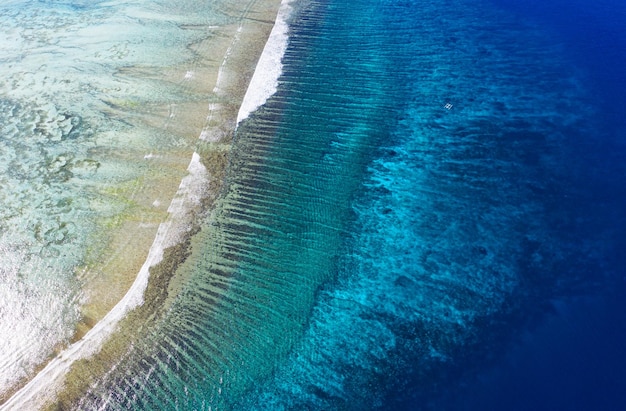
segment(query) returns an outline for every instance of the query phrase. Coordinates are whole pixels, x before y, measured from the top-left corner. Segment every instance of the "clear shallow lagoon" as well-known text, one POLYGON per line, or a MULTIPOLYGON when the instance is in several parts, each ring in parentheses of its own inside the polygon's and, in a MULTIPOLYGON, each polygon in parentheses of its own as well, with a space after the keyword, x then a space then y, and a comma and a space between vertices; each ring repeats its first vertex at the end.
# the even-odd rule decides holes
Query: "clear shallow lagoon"
POLYGON ((623 93, 624 41, 624 8, 618 4, 531 2, 522 6, 508 2, 312 1, 293 1, 289 37, 276 94, 237 127, 222 190, 208 213, 201 213, 198 234, 172 252, 174 263, 154 269, 144 307, 129 316, 121 339, 132 342, 105 348, 93 362, 80 365, 70 379, 83 378, 89 384, 63 398, 81 408, 130 409, 451 409, 558 409, 623 408, 626 384, 621 366, 623 333, 625 194, 623 93))
MULTIPOLYGON (((194 173, 197 182, 183 181, 194 152, 200 152, 191 165, 195 171, 211 152, 226 152, 241 99, 277 7, 271 2, 217 2, 210 4, 191 2, 66 2, 14 1, 1 5, 0 94, 0 196, 2 203, 0 214, 0 398, 6 399, 18 383, 23 384, 45 363, 91 329, 126 293, 146 261, 157 262, 161 249, 177 241, 177 236, 191 228, 188 212, 218 186, 210 173, 221 172, 219 164, 194 173), (157 237, 158 226, 168 218, 172 229, 157 237), (261 22, 244 23, 251 13, 261 22), (191 195, 173 197, 195 187, 191 195)), ((117 310, 118 314, 141 300, 141 292, 117 310)))

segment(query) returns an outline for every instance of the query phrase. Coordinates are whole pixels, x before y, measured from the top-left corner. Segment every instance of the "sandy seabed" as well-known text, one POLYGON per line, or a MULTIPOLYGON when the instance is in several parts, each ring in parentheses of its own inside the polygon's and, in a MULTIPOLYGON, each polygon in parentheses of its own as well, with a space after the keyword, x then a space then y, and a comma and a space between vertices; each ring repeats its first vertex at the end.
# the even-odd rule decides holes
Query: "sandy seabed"
MULTIPOLYGON (((81 269, 85 302, 81 309, 83 317, 69 346, 58 348, 55 355, 39 367, 34 378, 24 379, 3 394, 5 401, 0 410, 55 408, 56 398, 77 398, 80 394, 72 389, 84 376, 71 366, 78 360, 84 361, 93 356, 95 361, 111 361, 96 357, 104 344, 119 345, 115 338, 127 338, 117 330, 124 328, 124 318, 137 307, 150 308, 150 302, 144 300, 144 291, 150 287, 150 268, 160 264, 175 268, 176 263, 164 263, 163 259, 177 259, 180 253, 166 251, 186 243, 195 231, 198 215, 208 212, 220 189, 232 136, 238 122, 248 115, 240 110, 245 95, 250 110, 259 106, 271 88, 266 88, 256 95, 248 87, 274 24, 279 6, 278 0, 266 0, 261 2, 240 2, 225 7, 220 11, 228 16, 228 24, 184 27, 189 30, 205 30, 207 34, 202 41, 181 46, 194 55, 193 60, 174 65, 166 70, 133 66, 126 67, 116 74, 130 81, 147 78, 154 83, 174 84, 181 90, 176 101, 151 103, 144 105, 118 101, 109 102, 110 115, 142 129, 158 129, 175 135, 180 144, 167 152, 145 152, 143 159, 147 165, 163 172, 151 171, 140 184, 120 192, 139 206, 109 225, 105 244, 95 248, 91 263, 81 269)), ((282 35, 278 48, 284 50, 286 31, 284 24, 277 27, 282 35)), ((257 85, 268 83, 258 76, 257 85)), ((98 367, 91 367, 91 372, 97 373, 98 367)), ((276 59, 275 48, 269 52, 276 59)))

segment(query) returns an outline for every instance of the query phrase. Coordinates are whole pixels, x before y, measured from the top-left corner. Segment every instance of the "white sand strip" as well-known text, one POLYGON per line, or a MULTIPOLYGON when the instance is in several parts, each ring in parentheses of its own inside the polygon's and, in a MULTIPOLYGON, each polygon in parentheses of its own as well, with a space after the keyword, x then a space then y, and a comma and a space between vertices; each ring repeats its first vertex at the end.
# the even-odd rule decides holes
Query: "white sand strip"
POLYGON ((292 0, 283 0, 279 9, 275 23, 267 41, 241 105, 237 118, 237 125, 267 101, 277 90, 278 80, 283 71, 282 59, 288 46, 288 34, 289 28, 287 22, 292 10, 291 5, 292 0))

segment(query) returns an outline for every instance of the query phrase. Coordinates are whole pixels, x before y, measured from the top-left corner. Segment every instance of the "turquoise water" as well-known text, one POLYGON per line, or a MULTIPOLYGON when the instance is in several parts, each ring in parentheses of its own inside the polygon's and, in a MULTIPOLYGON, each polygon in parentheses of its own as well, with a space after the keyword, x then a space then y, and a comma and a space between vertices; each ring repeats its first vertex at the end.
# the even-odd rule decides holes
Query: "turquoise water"
MULTIPOLYGON (((300 1, 290 19, 290 38, 277 93, 237 128, 224 186, 214 208, 208 210, 167 292, 171 300, 136 332, 142 336, 83 399, 77 408, 221 410, 505 409, 516 399, 520 409, 558 409, 572 384, 554 382, 571 358, 605 364, 587 351, 602 346, 619 360, 620 348, 606 341, 623 338, 623 317, 605 318, 609 312, 620 312, 623 293, 624 165, 623 120, 606 100, 620 84, 617 76, 610 86, 598 87, 596 73, 574 52, 566 34, 501 2, 437 1, 300 1), (548 377, 543 398, 532 397, 533 384, 523 384, 530 370, 548 377), (554 328, 581 343, 573 344, 549 333, 554 328), (583 339, 588 333, 605 341, 593 344, 583 339), (571 350, 562 360, 548 350, 564 351, 571 350)), ((612 401, 601 409, 621 409, 624 373, 608 366, 600 374, 612 381, 603 385, 612 401)), ((596 390, 578 375, 579 392, 596 390)))

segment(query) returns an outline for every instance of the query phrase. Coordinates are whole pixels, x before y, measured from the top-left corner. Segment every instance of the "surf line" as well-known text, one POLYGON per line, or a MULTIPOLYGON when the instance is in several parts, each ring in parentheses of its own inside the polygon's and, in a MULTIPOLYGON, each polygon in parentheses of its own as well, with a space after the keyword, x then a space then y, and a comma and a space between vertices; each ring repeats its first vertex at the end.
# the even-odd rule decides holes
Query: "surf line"
POLYGON ((256 67, 239 110, 237 118, 237 126, 251 114, 264 104, 277 91, 278 81, 283 72, 283 66, 282 61, 288 45, 289 35, 288 19, 291 15, 292 9, 291 5, 294 0, 283 0, 279 8, 275 22, 256 67))
MULTIPOLYGON (((203 200, 199 194, 210 178, 206 169, 202 164, 198 153, 194 152, 187 170, 189 174, 183 178, 175 195, 168 208, 168 218, 160 224, 155 238, 144 263, 130 288, 121 300, 90 330, 78 341, 72 344, 53 359, 32 379, 0 406, 0 411, 31 409, 39 409, 62 389, 63 379, 75 361, 90 357, 99 351, 104 343, 115 331, 117 325, 129 311, 143 304, 143 296, 148 284, 151 268, 162 261, 164 250, 179 243, 185 236, 192 216, 191 211, 203 200)), ((282 72, 282 60, 288 44, 288 19, 292 10, 291 3, 295 0, 282 0, 274 25, 262 52, 239 109, 236 126, 266 102, 277 90, 278 80, 282 72)), ((214 92, 220 91, 221 72, 232 50, 231 44, 219 69, 214 92)), ((232 43, 239 41, 240 27, 232 43)), ((210 114, 217 108, 212 104, 209 108, 210 114)), ((198 138, 208 139, 204 131, 198 138)))

